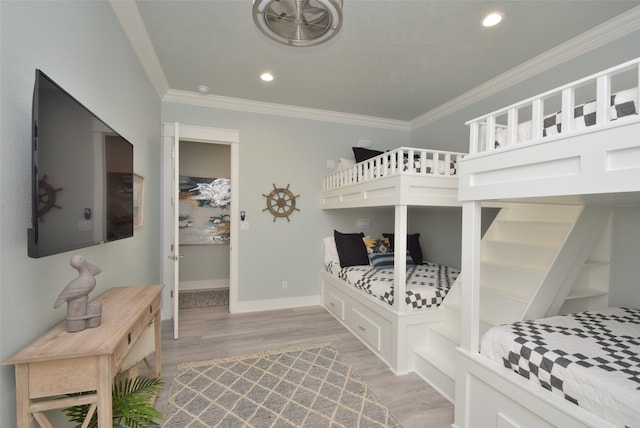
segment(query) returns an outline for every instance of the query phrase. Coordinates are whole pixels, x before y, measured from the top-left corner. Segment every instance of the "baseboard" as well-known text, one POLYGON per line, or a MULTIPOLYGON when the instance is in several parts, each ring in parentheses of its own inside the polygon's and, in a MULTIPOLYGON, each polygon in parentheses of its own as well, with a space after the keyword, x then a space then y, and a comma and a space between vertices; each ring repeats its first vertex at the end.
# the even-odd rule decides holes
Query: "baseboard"
POLYGON ((241 302, 237 302, 234 306, 232 313, 254 312, 301 307, 310 306, 319 306, 321 301, 320 295, 314 295, 312 296, 306 296, 289 298, 269 299, 251 301, 241 302))

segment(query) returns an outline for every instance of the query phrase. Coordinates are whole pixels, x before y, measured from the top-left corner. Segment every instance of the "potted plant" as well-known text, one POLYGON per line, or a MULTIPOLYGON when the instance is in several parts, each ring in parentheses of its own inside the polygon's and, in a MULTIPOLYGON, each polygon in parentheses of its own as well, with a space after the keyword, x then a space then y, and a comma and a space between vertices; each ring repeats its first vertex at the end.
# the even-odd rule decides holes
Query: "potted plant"
MULTIPOLYGON (((153 378, 135 377, 122 380, 114 383, 112 397, 112 408, 113 426, 120 428, 144 428, 161 427, 155 420, 163 418, 163 414, 152 406, 153 400, 162 389, 163 381, 159 378, 153 378)), ((77 422, 76 428, 80 428, 85 420, 89 410, 90 404, 73 406, 63 410, 70 422, 77 422)), ((96 411, 88 424, 88 428, 98 428, 96 411)))

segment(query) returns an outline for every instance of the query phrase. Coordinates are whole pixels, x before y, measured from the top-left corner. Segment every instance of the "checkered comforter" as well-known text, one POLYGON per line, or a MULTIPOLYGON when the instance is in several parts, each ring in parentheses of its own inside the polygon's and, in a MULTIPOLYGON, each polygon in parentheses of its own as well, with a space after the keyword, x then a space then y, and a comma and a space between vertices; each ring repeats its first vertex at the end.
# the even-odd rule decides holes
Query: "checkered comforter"
MULTIPOLYGON (((423 309, 436 307, 440 305, 459 274, 459 270, 426 261, 423 265, 407 266, 405 295, 406 311, 410 312, 423 309)), ((354 266, 342 268, 337 264, 331 263, 328 267, 328 271, 334 276, 390 305, 394 303, 394 268, 375 268, 371 266, 354 266)))
POLYGON ((593 311, 529 321, 523 321, 492 328, 482 338, 481 350, 482 354, 560 396, 621 427, 640 427, 640 309, 608 308, 600 311, 593 311))

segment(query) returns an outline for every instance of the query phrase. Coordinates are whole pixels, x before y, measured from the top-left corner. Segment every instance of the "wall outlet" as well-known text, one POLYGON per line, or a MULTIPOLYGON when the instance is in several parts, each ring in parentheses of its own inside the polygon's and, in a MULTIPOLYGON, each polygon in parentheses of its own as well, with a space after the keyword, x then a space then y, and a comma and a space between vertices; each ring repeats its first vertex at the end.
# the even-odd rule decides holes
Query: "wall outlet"
POLYGON ((284 280, 282 282, 282 289, 284 289, 282 290, 287 289, 288 285, 288 281, 284 280))

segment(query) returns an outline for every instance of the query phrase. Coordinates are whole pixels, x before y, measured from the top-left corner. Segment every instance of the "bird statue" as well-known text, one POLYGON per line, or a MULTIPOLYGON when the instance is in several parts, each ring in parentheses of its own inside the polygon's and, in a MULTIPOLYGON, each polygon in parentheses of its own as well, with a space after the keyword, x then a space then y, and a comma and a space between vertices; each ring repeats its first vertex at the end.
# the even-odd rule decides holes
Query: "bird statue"
POLYGON ((81 297, 86 296, 96 287, 96 281, 94 276, 100 273, 101 269, 88 262, 84 256, 76 255, 71 258, 70 262, 71 266, 79 271, 79 276, 67 284, 65 288, 61 292, 58 298, 54 304, 54 308, 59 307, 62 303, 72 301, 81 297))

